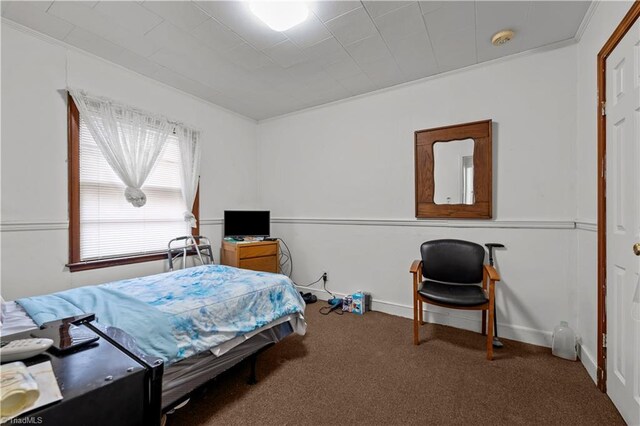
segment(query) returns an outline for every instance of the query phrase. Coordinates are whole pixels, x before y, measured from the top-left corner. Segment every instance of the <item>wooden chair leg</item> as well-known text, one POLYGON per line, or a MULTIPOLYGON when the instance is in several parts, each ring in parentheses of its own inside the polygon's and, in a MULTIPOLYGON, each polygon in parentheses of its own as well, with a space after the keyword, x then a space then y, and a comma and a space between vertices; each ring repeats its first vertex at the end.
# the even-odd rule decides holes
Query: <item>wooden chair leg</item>
POLYGON ((482 313, 482 324, 481 333, 482 335, 486 335, 486 323, 487 311, 483 310, 482 313))
POLYGON ((414 301, 413 306, 414 310, 413 333, 413 337, 414 345, 419 345, 419 305, 417 295, 414 291, 414 301))
POLYGON ((494 321, 493 320, 493 309, 492 306, 489 310, 489 317, 487 326, 488 330, 487 335, 487 360, 493 360, 493 333, 494 335, 493 325, 494 321))
POLYGON ((424 319, 424 305, 422 301, 423 300, 419 300, 419 323, 420 325, 424 325, 425 324, 424 319))

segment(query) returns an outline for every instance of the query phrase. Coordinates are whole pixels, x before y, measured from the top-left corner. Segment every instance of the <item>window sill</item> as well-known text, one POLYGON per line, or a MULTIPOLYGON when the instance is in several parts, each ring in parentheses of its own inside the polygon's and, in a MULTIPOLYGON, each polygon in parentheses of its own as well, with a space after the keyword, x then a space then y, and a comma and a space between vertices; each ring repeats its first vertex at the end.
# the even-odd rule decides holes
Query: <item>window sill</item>
POLYGON ((72 263, 66 265, 71 272, 83 271, 109 267, 161 260, 166 260, 167 256, 166 252, 159 252, 157 253, 153 253, 141 255, 135 255, 109 258, 83 261, 72 263))

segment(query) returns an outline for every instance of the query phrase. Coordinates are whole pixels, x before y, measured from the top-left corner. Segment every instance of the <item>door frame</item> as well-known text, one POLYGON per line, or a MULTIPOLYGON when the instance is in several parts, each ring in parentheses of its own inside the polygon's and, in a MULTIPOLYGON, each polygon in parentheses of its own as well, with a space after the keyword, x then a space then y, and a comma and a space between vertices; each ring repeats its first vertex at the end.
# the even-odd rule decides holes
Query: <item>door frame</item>
POLYGON ((598 96, 597 111, 598 121, 597 125, 598 175, 598 209, 597 230, 598 252, 598 301, 597 305, 598 317, 597 346, 597 386, 602 392, 606 392, 606 355, 605 336, 607 331, 606 302, 606 291, 607 287, 606 276, 607 257, 606 244, 606 138, 606 60, 635 22, 640 16, 640 0, 636 0, 597 55, 597 92, 598 96))

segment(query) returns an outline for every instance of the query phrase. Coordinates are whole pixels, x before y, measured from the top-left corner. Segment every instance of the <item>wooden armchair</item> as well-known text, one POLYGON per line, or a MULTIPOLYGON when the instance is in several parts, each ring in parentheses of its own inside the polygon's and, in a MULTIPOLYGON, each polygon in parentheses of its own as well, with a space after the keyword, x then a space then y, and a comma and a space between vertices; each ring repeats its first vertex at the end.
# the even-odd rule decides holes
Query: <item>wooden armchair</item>
POLYGON ((482 334, 487 336, 487 360, 493 360, 493 320, 495 300, 495 283, 501 279, 494 267, 483 263, 485 252, 483 247, 474 243, 461 240, 446 239, 424 242, 421 247, 422 260, 414 260, 409 271, 413 276, 413 298, 414 322, 413 336, 415 345, 419 345, 419 326, 425 324, 423 320, 423 304, 431 304, 454 309, 473 310, 482 310, 482 334), (490 316, 487 323, 487 311, 490 316))

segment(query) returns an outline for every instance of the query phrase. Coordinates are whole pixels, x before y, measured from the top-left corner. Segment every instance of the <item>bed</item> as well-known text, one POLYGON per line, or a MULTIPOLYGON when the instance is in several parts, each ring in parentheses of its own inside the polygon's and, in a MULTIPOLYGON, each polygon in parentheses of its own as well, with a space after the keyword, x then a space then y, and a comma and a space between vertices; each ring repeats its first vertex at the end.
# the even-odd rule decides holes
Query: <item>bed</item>
POLYGON ((143 358, 160 359, 164 360, 164 373, 162 379, 162 411, 166 412, 187 397, 189 393, 232 366, 293 333, 302 335, 307 331, 304 316, 304 303, 292 282, 284 275, 251 271, 220 265, 204 265, 187 269, 93 286, 82 287, 48 295, 20 299, 6 303, 1 333, 7 335, 37 327, 46 322, 87 313, 95 313, 98 328, 136 356, 143 358))

